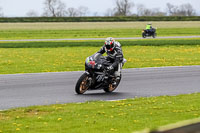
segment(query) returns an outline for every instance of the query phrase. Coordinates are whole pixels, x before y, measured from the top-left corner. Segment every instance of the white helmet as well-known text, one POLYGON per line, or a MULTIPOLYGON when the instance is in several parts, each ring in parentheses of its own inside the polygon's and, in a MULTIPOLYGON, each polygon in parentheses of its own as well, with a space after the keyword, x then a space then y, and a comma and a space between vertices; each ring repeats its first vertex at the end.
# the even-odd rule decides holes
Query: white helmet
POLYGON ((110 37, 106 38, 105 42, 105 46, 108 51, 112 51, 115 46, 115 42, 114 38, 110 37))

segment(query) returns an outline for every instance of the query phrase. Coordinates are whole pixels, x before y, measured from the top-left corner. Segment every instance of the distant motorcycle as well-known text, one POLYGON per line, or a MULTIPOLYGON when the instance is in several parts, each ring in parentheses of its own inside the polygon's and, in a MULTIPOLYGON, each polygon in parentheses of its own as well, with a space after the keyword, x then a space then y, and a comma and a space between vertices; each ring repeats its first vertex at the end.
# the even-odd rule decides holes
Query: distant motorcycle
POLYGON ((144 30, 143 28, 142 33, 142 37, 144 38, 153 36, 151 37, 155 38, 157 35, 156 30, 157 29, 153 28, 150 30, 144 30))
POLYGON ((78 80, 75 87, 75 90, 77 94, 82 94, 86 92, 88 90, 95 90, 102 89, 106 92, 111 92, 115 90, 118 86, 121 80, 121 69, 126 60, 124 59, 122 63, 119 64, 118 71, 120 71, 120 77, 117 78, 109 73, 106 69, 107 67, 111 65, 111 63, 106 60, 106 58, 99 53, 97 53, 87 58, 85 62, 85 73, 83 73, 81 77, 78 80))

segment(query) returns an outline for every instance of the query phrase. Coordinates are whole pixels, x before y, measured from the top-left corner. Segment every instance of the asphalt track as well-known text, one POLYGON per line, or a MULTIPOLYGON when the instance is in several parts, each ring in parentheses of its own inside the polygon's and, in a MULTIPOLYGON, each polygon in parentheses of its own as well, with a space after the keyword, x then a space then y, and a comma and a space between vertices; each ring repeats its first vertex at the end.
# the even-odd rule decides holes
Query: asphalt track
POLYGON ((126 69, 122 71, 123 77, 121 82, 119 86, 115 92, 108 94, 103 92, 103 90, 91 91, 86 92, 84 95, 77 95, 74 89, 76 82, 80 76, 84 72, 64 72, 46 73, 24 74, 16 74, 0 75, 0 110, 8 109, 15 107, 21 107, 35 105, 43 105, 59 103, 80 102, 90 101, 97 100, 112 100, 129 98, 140 97, 144 97, 166 95, 172 95, 185 94, 197 92, 200 92, 200 66, 186 66, 182 67, 170 67, 150 68, 146 68, 126 69))
MULTIPOLYGON (((0 40, 0 42, 27 42, 32 41, 30 42, 45 41, 71 41, 80 40, 78 41, 83 40, 105 40, 105 38, 71 38, 73 39, 68 38, 66 39, 29 39, 13 40, 0 40)), ((153 38, 156 39, 171 39, 186 38, 200 38, 200 36, 196 36, 198 35, 194 36, 173 36, 159 37, 153 38)), ((123 38, 116 38, 114 39, 123 40, 130 40, 141 39, 145 39, 141 37, 125 37, 123 38)), ((146 39, 152 39, 151 37, 147 37, 146 39)))

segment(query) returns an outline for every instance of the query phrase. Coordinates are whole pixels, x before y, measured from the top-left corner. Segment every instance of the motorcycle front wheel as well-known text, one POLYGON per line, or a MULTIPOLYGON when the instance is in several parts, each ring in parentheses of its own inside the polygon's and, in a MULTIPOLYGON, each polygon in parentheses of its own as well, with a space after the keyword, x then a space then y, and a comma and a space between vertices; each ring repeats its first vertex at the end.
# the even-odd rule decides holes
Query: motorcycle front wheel
POLYGON ((146 38, 146 33, 142 33, 142 37, 145 38, 146 38))
POLYGON ((89 82, 89 76, 85 73, 83 74, 82 75, 77 82, 75 89, 75 90, 77 94, 81 94, 85 93, 88 89, 90 85, 89 82))

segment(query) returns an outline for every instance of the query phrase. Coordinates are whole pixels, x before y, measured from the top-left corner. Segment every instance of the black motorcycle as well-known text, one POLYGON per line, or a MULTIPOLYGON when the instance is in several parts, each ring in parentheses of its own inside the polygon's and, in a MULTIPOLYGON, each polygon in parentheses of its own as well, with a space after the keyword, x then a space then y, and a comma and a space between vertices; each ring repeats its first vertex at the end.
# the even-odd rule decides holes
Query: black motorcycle
POLYGON ((155 38, 157 35, 156 30, 157 29, 153 28, 149 30, 144 30, 143 28, 142 33, 142 37, 144 38, 153 36, 151 37, 155 38))
POLYGON ((106 92, 111 92, 115 90, 119 84, 121 80, 121 71, 122 65, 127 61, 124 59, 123 63, 121 63, 120 62, 118 71, 120 71, 120 77, 117 77, 117 78, 113 75, 109 73, 110 72, 106 70, 107 67, 111 65, 111 63, 105 59, 107 58, 99 53, 97 53, 93 55, 87 58, 85 62, 85 73, 83 73, 81 77, 78 80, 75 87, 75 90, 77 94, 82 94, 86 92, 88 90, 95 90, 102 89, 106 92))

